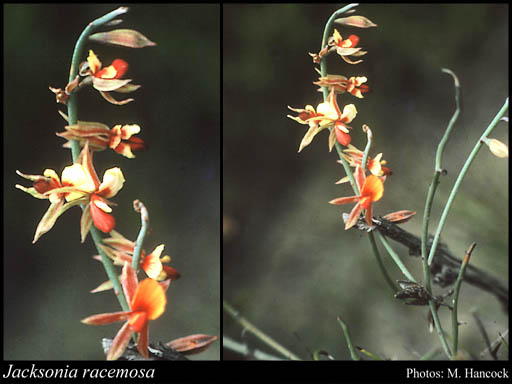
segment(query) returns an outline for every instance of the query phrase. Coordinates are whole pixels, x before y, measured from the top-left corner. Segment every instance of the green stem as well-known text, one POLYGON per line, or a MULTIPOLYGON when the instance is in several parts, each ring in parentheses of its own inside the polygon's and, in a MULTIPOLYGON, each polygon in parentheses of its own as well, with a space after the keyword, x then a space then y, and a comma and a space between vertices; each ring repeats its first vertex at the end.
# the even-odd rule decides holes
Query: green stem
MULTIPOLYGON (((79 64, 82 57, 85 44, 90 34, 98 27, 112 20, 121 14, 126 13, 129 9, 125 7, 121 7, 89 23, 80 36, 75 46, 72 58, 69 77, 69 82, 73 81, 78 74, 79 64)), ((103 251, 100 246, 102 239, 98 230, 92 225, 90 232, 96 247, 99 253, 107 275, 112 283, 122 309, 126 311, 130 310, 129 306, 124 295, 123 290, 114 267, 111 261, 103 251)), ((77 123, 77 107, 76 94, 72 91, 67 104, 68 120, 68 124, 72 125, 77 123)), ((71 140, 71 147, 73 162, 76 162, 80 152, 80 143, 76 140, 71 140)))
POLYGON ((148 212, 146 208, 143 203, 139 200, 135 200, 133 203, 134 209, 135 211, 140 213, 141 217, 141 228, 137 238, 134 250, 132 261, 132 267, 136 272, 139 266, 142 248, 145 236, 146 235, 149 222, 149 217, 148 212))
POLYGON ((458 348, 458 313, 457 315, 458 300, 461 286, 466 268, 469 262, 470 257, 476 244, 473 242, 468 249, 461 265, 457 279, 455 283, 454 291, 454 295, 452 303, 453 304, 452 315, 452 335, 453 340, 452 355, 452 359, 455 359, 457 354, 458 348))
POLYGON ((441 326, 441 324, 438 315, 436 304, 431 300, 429 300, 429 305, 434 322, 435 328, 441 341, 442 346, 445 353, 448 357, 449 358, 451 358, 451 352, 444 332, 441 326))
POLYGON ((431 265, 437 246, 441 232, 444 226, 449 211, 459 189, 461 183, 469 168, 476 156, 484 140, 493 130, 508 109, 509 99, 507 98, 504 104, 482 135, 471 152, 459 174, 450 194, 436 231, 428 259, 428 265, 431 265))
POLYGON ((454 81, 456 109, 437 148, 435 162, 435 167, 433 179, 430 185, 425 206, 422 229, 422 236, 421 249, 423 265, 424 281, 425 287, 430 294, 431 292, 431 281, 430 270, 427 261, 427 252, 428 230, 431 210, 439 179, 443 171, 442 166, 442 159, 445 148, 454 125, 461 111, 460 96, 460 84, 458 78, 451 70, 443 68, 441 72, 451 75, 454 81))
POLYGON ((294 354, 267 335, 260 330, 246 319, 240 315, 240 313, 231 306, 228 302, 224 300, 223 303, 223 309, 236 321, 246 330, 250 332, 263 342, 274 349, 281 354, 287 358, 291 360, 301 360, 298 356, 294 354))
POLYGON ((359 361, 360 359, 355 350, 349 335, 347 326, 346 325, 343 321, 339 315, 337 319, 342 328, 345 338, 352 360, 354 360, 359 361))
POLYGON ((376 243, 373 232, 372 230, 369 234, 369 237, 373 252, 377 260, 380 269, 385 278, 386 281, 393 292, 394 293, 398 292, 398 288, 397 287, 389 275, 383 263, 379 252, 376 243))
POLYGON ((378 231, 376 231, 378 237, 381 242, 384 246, 395 263, 406 277, 407 277, 408 280, 416 283, 415 279, 402 262, 399 257, 396 253, 391 247, 384 236, 378 231))

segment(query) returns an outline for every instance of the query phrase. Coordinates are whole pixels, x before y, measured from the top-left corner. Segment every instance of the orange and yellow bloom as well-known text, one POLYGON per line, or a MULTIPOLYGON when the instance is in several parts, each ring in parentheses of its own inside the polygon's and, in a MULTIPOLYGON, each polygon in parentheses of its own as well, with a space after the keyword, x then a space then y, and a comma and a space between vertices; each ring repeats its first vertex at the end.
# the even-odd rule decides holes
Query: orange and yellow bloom
POLYGON ((345 76, 339 75, 333 75, 329 74, 319 78, 319 80, 312 83, 321 87, 317 90, 321 92, 323 87, 327 87, 330 92, 333 88, 336 93, 342 93, 347 92, 354 96, 358 98, 363 98, 363 93, 369 92, 369 88, 366 84, 362 84, 367 81, 367 78, 363 76, 361 77, 351 77, 347 79, 345 76))
MULTIPOLYGON (((383 166, 387 163, 385 160, 381 160, 382 158, 382 153, 380 153, 373 158, 368 156, 366 167, 370 172, 372 174, 376 176, 383 177, 387 176, 392 174, 392 170, 387 167, 383 166)), ((364 152, 358 149, 354 145, 349 144, 347 148, 343 150, 342 155, 349 165, 353 167, 361 166, 364 152)))
POLYGON ((363 209, 366 209, 365 217, 366 223, 371 226, 372 224, 372 203, 376 202, 382 197, 384 189, 383 187, 383 183, 377 176, 373 175, 366 177, 362 169, 359 165, 356 169, 355 178, 361 195, 337 198, 330 201, 329 203, 337 205, 346 204, 355 202, 357 203, 351 211, 345 224, 346 231, 355 225, 363 209))
POLYGON ((128 69, 128 63, 121 59, 115 59, 110 66, 103 67, 101 62, 93 51, 89 49, 89 54, 87 58, 87 62, 82 63, 80 67, 80 76, 88 76, 92 82, 93 87, 98 90, 103 97, 112 104, 122 105, 134 100, 131 98, 120 101, 115 100, 110 94, 109 91, 114 91, 122 93, 127 93, 132 92, 139 88, 139 85, 129 84, 132 79, 122 79, 128 69))
POLYGON ((356 107, 352 104, 346 105, 342 113, 337 103, 335 91, 332 89, 328 97, 327 101, 319 104, 316 110, 310 105, 306 106, 305 109, 298 109, 287 107, 291 110, 298 113, 298 116, 286 116, 302 124, 306 124, 310 127, 303 138, 299 148, 299 152, 305 147, 310 144, 314 137, 322 130, 326 128, 332 128, 329 138, 329 151, 331 151, 336 140, 341 144, 345 146, 349 144, 351 140, 348 129, 350 128, 347 124, 351 122, 355 117, 357 113, 356 107))
POLYGON ((116 322, 126 321, 113 340, 107 356, 107 360, 116 360, 123 354, 129 342, 133 332, 139 334, 137 345, 137 349, 142 356, 148 359, 148 328, 150 320, 154 320, 161 316, 165 309, 166 303, 165 291, 168 287, 168 283, 159 283, 152 279, 145 279, 139 283, 137 279, 136 273, 129 264, 125 262, 122 274, 121 281, 126 299, 129 304, 130 310, 126 311, 100 314, 87 317, 81 321, 89 325, 104 325, 116 322))
POLYGON ((20 185, 15 186, 37 198, 50 200, 51 205, 38 225, 33 242, 37 241, 39 237, 51 229, 60 215, 72 206, 83 204, 88 204, 82 213, 81 224, 81 235, 83 243, 92 223, 105 234, 112 231, 115 226, 115 220, 111 213, 110 203, 107 199, 115 196, 122 187, 125 180, 122 171, 117 167, 109 169, 104 173, 103 181, 100 183, 92 164, 92 156, 87 141, 75 164, 64 168, 61 179, 54 170, 47 169, 42 176, 36 175, 27 175, 17 171, 19 175, 35 183, 29 189, 20 185))
MULTIPOLYGON (((91 150, 95 150, 100 151, 106 149, 107 147, 112 149, 116 152, 128 158, 134 158, 133 150, 144 150, 146 146, 143 140, 133 136, 140 132, 140 126, 136 124, 124 125, 119 124, 110 129, 107 125, 97 122, 90 122, 78 121, 77 124, 65 126, 66 131, 55 134, 60 137, 64 138, 68 140, 63 146, 67 148, 70 147, 70 140, 78 140, 82 146, 88 141, 91 150)), ((67 116, 63 115, 67 121, 67 116)))
POLYGON ((361 56, 367 53, 366 51, 362 51, 360 47, 356 47, 359 42, 359 37, 356 35, 350 35, 347 39, 343 39, 339 32, 335 29, 332 36, 329 38, 328 45, 333 47, 338 55, 346 62, 349 64, 358 64, 363 60, 351 61, 347 56, 361 56))

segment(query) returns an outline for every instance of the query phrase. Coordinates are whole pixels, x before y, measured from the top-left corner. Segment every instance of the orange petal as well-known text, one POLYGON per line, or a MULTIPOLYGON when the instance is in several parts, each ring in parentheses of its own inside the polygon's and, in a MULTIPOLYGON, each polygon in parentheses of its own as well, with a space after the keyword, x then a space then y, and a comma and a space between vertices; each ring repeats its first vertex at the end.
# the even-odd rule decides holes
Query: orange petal
POLYGON ((116 360, 122 355, 126 348, 130 340, 132 331, 127 321, 123 326, 118 332, 112 342, 111 346, 107 355, 107 360, 116 360))
POLYGON ((344 132, 336 125, 335 128, 336 139, 341 145, 346 146, 350 143, 351 139, 351 136, 348 134, 344 132))
POLYGON ((117 322, 123 321, 128 319, 131 313, 131 312, 127 311, 122 312, 108 313, 93 315, 81 320, 82 323, 89 325, 104 325, 112 323, 117 322))
POLYGON ((358 202, 360 198, 360 196, 350 196, 352 197, 347 197, 337 198, 330 201, 329 202, 330 204, 339 205, 351 203, 356 202, 358 202))
POLYGON ((366 178, 361 191, 361 195, 370 197, 372 202, 378 201, 382 197, 384 188, 383 189, 383 184, 381 180, 376 176, 372 174, 366 178))
POLYGON ((143 327, 147 325, 148 320, 147 315, 145 312, 134 312, 130 315, 129 322, 129 323, 132 329, 136 332, 140 332, 143 328, 143 327))
POLYGON ((356 205, 352 210, 345 224, 345 230, 349 229, 355 225, 358 219, 363 208, 361 204, 356 204, 356 205))
POLYGON ((139 338, 137 344, 137 349, 141 355, 145 357, 145 359, 148 359, 148 324, 146 323, 139 333, 139 338))
POLYGON ((146 312, 148 319, 153 320, 159 317, 164 311, 166 303, 166 298, 164 290, 159 283, 152 279, 146 279, 138 284, 133 298, 131 302, 131 309, 135 312, 146 312))
POLYGON ((213 336, 202 334, 195 334, 173 340, 165 345, 168 346, 175 350, 184 354, 195 354, 203 351, 207 348, 214 342, 219 338, 217 336, 213 336))
POLYGON ((122 270, 121 281, 126 299, 130 304, 134 297, 138 283, 136 273, 129 263, 125 262, 122 270))

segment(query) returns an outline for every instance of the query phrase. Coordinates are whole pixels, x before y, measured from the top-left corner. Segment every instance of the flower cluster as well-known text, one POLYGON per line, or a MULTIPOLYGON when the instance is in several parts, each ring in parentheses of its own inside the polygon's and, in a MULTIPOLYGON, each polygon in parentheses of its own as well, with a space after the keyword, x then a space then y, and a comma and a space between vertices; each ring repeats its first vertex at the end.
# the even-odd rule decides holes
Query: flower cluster
MULTIPOLYGON (((90 316, 81 321, 86 324, 100 325, 122 321, 126 321, 113 340, 107 355, 108 360, 118 359, 124 352, 132 336, 137 339, 137 349, 142 356, 148 359, 148 321, 158 319, 166 309, 166 291, 171 281, 180 278, 180 273, 168 264, 171 260, 168 255, 161 256, 164 248, 161 243, 148 255, 141 247, 145 233, 134 242, 127 239, 115 230, 116 221, 112 213, 114 203, 110 201, 122 188, 125 181, 123 173, 118 166, 105 171, 101 182, 93 165, 93 153, 108 148, 128 158, 135 158, 133 151, 147 148, 144 141, 134 135, 140 134, 140 126, 136 124, 116 124, 111 128, 103 123, 80 121, 59 111, 68 123, 63 131, 56 135, 67 140, 63 147, 73 149, 78 155, 71 165, 65 167, 60 177, 54 169, 45 169, 42 175, 27 174, 17 171, 18 175, 32 182, 31 186, 15 185, 20 189, 36 198, 49 200, 50 205, 37 226, 33 242, 52 229, 58 218, 72 206, 81 206, 80 232, 82 243, 93 226, 110 237, 102 239, 93 232, 94 241, 102 256, 93 257, 102 261, 111 279, 97 287, 93 292, 103 291, 118 286, 117 274, 112 272, 115 265, 123 267, 120 279, 126 302, 120 301, 125 310, 90 316), (149 277, 138 282, 137 271, 139 266, 149 277)), ((118 101, 111 96, 110 92, 130 93, 141 86, 132 84, 130 79, 123 79, 129 67, 127 62, 118 58, 105 67, 93 51, 89 50, 87 57, 72 74, 79 73, 63 89, 49 87, 56 94, 57 102, 68 105, 68 113, 75 109, 70 106, 76 102, 72 94, 90 85, 112 104, 122 105, 134 100, 130 99, 118 101)), ((93 41, 136 48, 156 45, 138 32, 127 29, 120 29, 88 36, 93 41)), ((199 334, 195 334, 171 341, 166 345, 183 353, 197 353, 208 347, 218 337, 199 334)), ((126 12, 127 8, 122 7, 115 11, 119 14, 126 12)), ((145 218, 147 223, 147 216, 141 212, 141 218, 145 218)), ((137 206, 143 205, 136 200, 137 206)))
MULTIPOLYGON (((337 143, 345 148, 337 148, 341 158, 339 162, 347 167, 353 167, 354 171, 342 178, 336 183, 345 183, 353 179, 356 195, 352 196, 333 199, 329 203, 338 205, 352 203, 356 203, 346 220, 345 225, 346 230, 353 227, 363 211, 366 223, 371 226, 373 213, 372 204, 382 198, 384 190, 383 184, 387 177, 392 174, 391 170, 386 166, 381 153, 372 158, 368 154, 372 139, 372 132, 368 126, 363 125, 363 131, 368 135, 368 145, 364 152, 351 144, 350 125, 357 115, 357 110, 355 104, 347 104, 341 108, 336 97, 341 94, 348 94, 357 98, 362 99, 370 90, 366 76, 347 76, 322 73, 317 69, 320 76, 318 80, 312 83, 318 86, 320 91, 327 95, 326 99, 315 108, 311 105, 301 108, 287 107, 298 115, 288 117, 299 123, 309 127, 299 146, 299 152, 309 145, 317 134, 325 129, 329 130, 328 147, 330 152, 337 143), (365 175, 368 170, 369 176, 365 175)), ((361 59, 353 61, 350 57, 360 57, 368 53, 359 47, 360 37, 351 33, 344 39, 338 30, 334 29, 333 33, 327 40, 319 53, 310 54, 315 64, 320 64, 330 52, 334 52, 342 58, 344 62, 354 65, 360 63, 361 59)), ((334 21, 345 26, 362 28, 375 27, 374 23, 362 16, 349 16, 334 21)), ((410 211, 399 211, 396 216, 389 216, 394 220, 406 220, 415 214, 410 211)))

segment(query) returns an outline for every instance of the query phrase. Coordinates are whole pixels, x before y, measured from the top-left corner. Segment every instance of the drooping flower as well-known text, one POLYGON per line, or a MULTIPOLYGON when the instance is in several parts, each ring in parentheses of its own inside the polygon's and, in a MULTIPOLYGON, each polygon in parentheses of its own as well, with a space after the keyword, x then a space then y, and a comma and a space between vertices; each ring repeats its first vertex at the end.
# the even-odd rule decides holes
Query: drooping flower
POLYGON ((489 139, 485 139, 484 142, 489 148, 491 152, 491 153, 500 158, 508 158, 509 154, 509 150, 507 145, 496 139, 493 138, 489 139))
MULTIPOLYGON (((167 255, 161 256, 164 248, 164 244, 160 244, 148 255, 145 250, 141 251, 140 267, 144 270, 148 277, 158 281, 162 281, 167 279, 176 280, 180 278, 180 273, 174 268, 163 263, 171 263, 171 258, 167 255)), ((112 230, 109 238, 102 239, 102 244, 100 246, 107 256, 110 257, 115 265, 123 265, 127 261, 131 266, 135 246, 135 242, 129 240, 115 230, 112 230)), ((110 280, 103 283, 91 292, 95 293, 113 288, 110 280)), ((97 254, 94 258, 101 261, 101 257, 97 254)))
MULTIPOLYGON (((65 126, 66 131, 58 133, 55 135, 69 140, 62 146, 68 148, 71 146, 71 140, 78 140, 82 146, 88 141, 91 150, 95 150, 100 151, 106 149, 107 147, 112 149, 116 152, 128 158, 134 158, 133 150, 144 150, 146 146, 143 140, 133 136, 140 132, 140 126, 135 124, 127 125, 117 124, 111 130, 107 125, 97 122, 90 122, 78 121, 76 124, 65 126)), ((60 113, 67 120, 67 115, 60 113)))
POLYGON ((329 138, 329 151, 331 151, 336 140, 341 144, 345 146, 349 144, 351 140, 348 129, 350 128, 347 124, 351 122, 355 117, 357 113, 356 107, 352 104, 345 106, 342 113, 338 105, 334 89, 332 89, 326 102, 320 103, 317 107, 316 112, 313 107, 309 105, 304 109, 298 109, 287 107, 291 110, 298 113, 298 116, 286 116, 302 124, 306 124, 310 127, 303 138, 299 148, 299 152, 305 147, 310 144, 314 137, 322 130, 326 128, 332 128, 329 138))
POLYGON ((168 281, 165 283, 159 283, 152 279, 145 279, 139 283, 135 272, 128 262, 125 262, 122 273, 121 281, 126 299, 129 304, 130 310, 126 311, 93 315, 82 320, 82 323, 90 325, 104 325, 116 322, 126 321, 113 340, 107 356, 107 360, 116 360, 123 354, 129 342, 133 332, 139 334, 137 345, 137 349, 142 356, 148 359, 148 328, 150 320, 154 320, 161 316, 165 309, 166 303, 165 291, 168 287, 168 281))
POLYGON ((15 186, 37 198, 44 199, 48 198, 52 204, 38 225, 33 242, 36 242, 39 237, 50 230, 59 216, 72 206, 80 204, 87 204, 83 212, 80 224, 82 241, 83 242, 93 223, 100 230, 106 233, 110 232, 115 226, 115 218, 110 214, 112 210, 107 199, 115 196, 122 187, 125 180, 121 170, 117 167, 109 169, 104 173, 103 181, 100 183, 92 164, 92 153, 89 149, 87 141, 75 164, 64 168, 60 181, 55 171, 46 169, 43 176, 23 174, 17 170, 18 175, 35 182, 31 189, 19 185, 15 186))
POLYGON ((114 91, 122 93, 127 93, 132 92, 139 88, 139 85, 129 84, 132 79, 122 79, 128 69, 128 63, 121 59, 115 59, 110 66, 103 67, 101 62, 93 51, 89 49, 89 54, 87 58, 87 62, 81 63, 79 72, 81 76, 87 76, 86 79, 90 79, 94 88, 98 90, 103 97, 112 104, 122 105, 134 100, 131 98, 120 101, 115 100, 110 94, 109 91, 114 91))
POLYGON ((336 93, 342 93, 347 92, 358 98, 363 98, 363 93, 369 92, 369 88, 366 84, 362 84, 367 81, 367 77, 351 77, 347 79, 345 76, 339 75, 332 75, 328 74, 323 77, 319 77, 319 80, 312 83, 319 86, 318 91, 322 91, 323 87, 327 87, 330 92, 333 88, 336 93))
POLYGON ((337 205, 346 204, 356 202, 356 204, 350 213, 345 223, 345 229, 347 230, 355 225, 363 209, 366 209, 365 217, 366 223, 371 226, 372 224, 372 203, 376 202, 382 197, 384 189, 383 187, 383 183, 377 176, 373 175, 366 177, 361 167, 359 165, 356 169, 355 178, 361 195, 337 198, 330 201, 329 203, 337 205))

